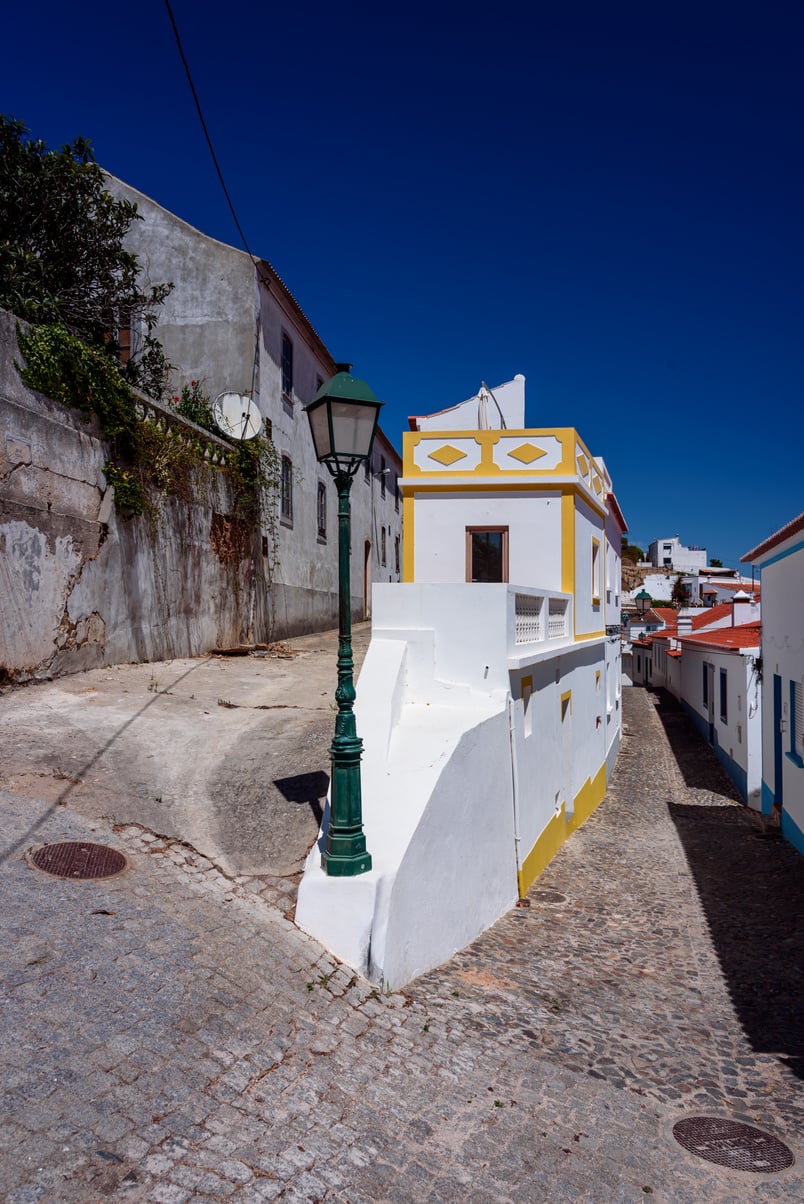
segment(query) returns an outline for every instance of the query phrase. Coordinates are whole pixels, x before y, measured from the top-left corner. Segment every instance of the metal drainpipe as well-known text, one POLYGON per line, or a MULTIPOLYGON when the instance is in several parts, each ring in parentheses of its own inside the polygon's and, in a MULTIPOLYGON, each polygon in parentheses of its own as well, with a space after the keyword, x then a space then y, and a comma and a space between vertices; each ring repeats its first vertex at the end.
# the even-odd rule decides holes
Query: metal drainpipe
POLYGON ((507 707, 509 731, 509 744, 511 760, 512 783, 513 820, 518 897, 519 897, 521 864, 520 857, 520 840, 518 828, 519 796, 519 790, 515 748, 514 713, 514 700, 509 693, 507 700, 507 707))

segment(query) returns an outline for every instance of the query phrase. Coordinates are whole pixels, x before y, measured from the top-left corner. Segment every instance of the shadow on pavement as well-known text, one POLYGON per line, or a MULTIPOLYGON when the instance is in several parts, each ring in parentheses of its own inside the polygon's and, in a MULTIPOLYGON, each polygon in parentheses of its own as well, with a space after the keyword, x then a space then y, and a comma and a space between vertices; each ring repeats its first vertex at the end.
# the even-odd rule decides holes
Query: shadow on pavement
POLYGON ((67 805, 70 796, 81 779, 85 778, 96 763, 138 719, 165 694, 199 668, 202 662, 198 662, 182 673, 167 685, 166 689, 158 689, 153 692, 153 696, 119 727, 115 733, 80 767, 75 769, 75 776, 68 779, 68 784, 55 800, 13 845, 0 850, 0 865, 11 858, 33 838, 36 833, 48 820, 58 807, 67 805))
POLYGON ((710 746, 706 744, 679 703, 670 693, 663 691, 655 691, 658 701, 657 712, 685 783, 691 789, 702 789, 742 803, 739 791, 724 770, 710 746), (702 755, 702 750, 708 755, 702 755))
POLYGON ((748 808, 724 800, 740 798, 709 745, 701 737, 674 700, 665 695, 659 699, 658 713, 687 786, 708 792, 701 804, 668 802, 669 812, 679 833, 737 1016, 754 1051, 776 1055, 798 1078, 804 1078, 804 859, 783 837, 763 834, 748 808))
POLYGON ((317 824, 321 825, 323 812, 320 800, 326 798, 329 785, 329 777, 324 771, 310 772, 274 780, 274 785, 287 801, 309 805, 317 824))

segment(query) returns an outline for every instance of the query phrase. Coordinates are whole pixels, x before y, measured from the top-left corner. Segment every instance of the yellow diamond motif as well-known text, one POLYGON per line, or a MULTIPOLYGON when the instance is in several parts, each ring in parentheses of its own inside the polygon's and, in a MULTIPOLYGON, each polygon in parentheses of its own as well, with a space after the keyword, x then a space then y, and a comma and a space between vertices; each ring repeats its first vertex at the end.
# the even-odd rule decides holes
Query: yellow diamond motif
POLYGON ((582 453, 577 456, 577 462, 579 470, 582 476, 587 476, 589 469, 589 463, 585 455, 582 453))
POLYGON ((602 481, 600 477, 595 474, 592 482, 596 493, 600 494, 602 489, 602 481))
POLYGON ((530 443, 526 443, 508 453, 509 456, 525 464, 530 464, 548 453, 530 443))
POLYGON ((466 453, 450 445, 446 445, 434 452, 428 453, 430 458, 445 466, 451 466, 461 459, 466 458, 466 453))

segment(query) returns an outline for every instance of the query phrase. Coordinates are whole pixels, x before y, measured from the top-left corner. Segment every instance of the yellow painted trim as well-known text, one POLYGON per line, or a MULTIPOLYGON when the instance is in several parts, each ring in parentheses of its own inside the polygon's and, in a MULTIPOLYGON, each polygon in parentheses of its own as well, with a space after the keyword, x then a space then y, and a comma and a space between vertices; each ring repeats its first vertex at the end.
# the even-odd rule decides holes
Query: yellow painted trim
POLYGON ((524 691, 525 688, 529 688, 532 693, 533 689, 533 680, 532 675, 523 675, 520 681, 520 692, 524 691))
POLYGON ((578 473, 575 461, 575 446, 579 442, 575 428, 530 428, 513 430, 453 430, 404 432, 403 437, 403 477, 410 478, 464 479, 482 475, 515 479, 537 475, 545 477, 566 476, 577 479, 578 473), (522 468, 500 467, 494 460, 496 446, 502 438, 512 438, 535 444, 547 438, 556 440, 562 449, 560 463, 551 468, 540 468, 529 465, 522 468), (454 469, 447 471, 435 468, 420 468, 415 462, 416 449, 424 442, 435 443, 441 447, 461 440, 471 440, 480 447, 481 454, 477 466, 471 469, 454 469))
POLYGON ((567 835, 567 824, 564 803, 562 803, 559 812, 554 815, 540 835, 518 871, 519 897, 524 897, 530 887, 552 860, 563 844, 567 835))
POLYGON ((574 638, 576 642, 582 642, 594 639, 605 637, 605 629, 602 630, 584 633, 577 633, 576 631, 574 638))
POLYGON ((445 467, 449 467, 463 459, 467 458, 467 453, 460 450, 447 443, 432 452, 428 453, 428 458, 445 467))
POLYGON ((574 813, 567 819, 565 805, 562 801, 560 809, 549 821, 518 870, 518 882, 519 896, 524 897, 532 884, 544 871, 568 837, 584 823, 606 796, 606 767, 605 762, 593 779, 587 779, 574 801, 574 813))
POLYGON ((569 831, 575 831, 587 820, 604 798, 606 793, 606 767, 605 761, 593 779, 588 778, 575 798, 573 814, 568 823, 569 831))
POLYGON ((572 714, 572 691, 568 690, 561 694, 560 699, 560 712, 562 723, 567 713, 572 714), (567 703, 568 707, 564 708, 567 703))
MULTIPOLYGON (((562 549, 562 556, 561 591, 575 596, 575 497, 574 490, 570 487, 565 487, 562 492, 561 523, 562 549)), ((575 611, 573 606, 573 617, 575 611)))
POLYGON ((414 544, 414 527, 415 497, 403 495, 402 505, 403 535, 402 546, 403 550, 402 581, 411 584, 414 580, 415 551, 414 544))

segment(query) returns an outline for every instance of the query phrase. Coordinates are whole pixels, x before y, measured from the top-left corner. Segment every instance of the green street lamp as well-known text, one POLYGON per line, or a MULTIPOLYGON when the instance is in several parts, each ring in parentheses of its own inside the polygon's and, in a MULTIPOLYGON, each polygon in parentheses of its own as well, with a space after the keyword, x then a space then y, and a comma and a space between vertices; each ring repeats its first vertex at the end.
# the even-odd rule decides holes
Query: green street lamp
POLYGON ((338 706, 334 736, 331 746, 331 801, 329 827, 321 865, 328 876, 355 876, 370 870, 372 863, 363 832, 360 768, 362 741, 357 735, 353 710, 355 698, 351 633, 350 547, 350 492, 354 476, 363 460, 371 454, 381 403, 363 380, 351 376, 351 365, 337 364, 336 375, 323 385, 306 408, 317 459, 326 466, 334 480, 338 495, 339 569, 339 637, 336 699, 338 706))
POLYGON ((650 608, 652 603, 651 596, 644 588, 634 596, 634 600, 639 616, 643 618, 650 608))

